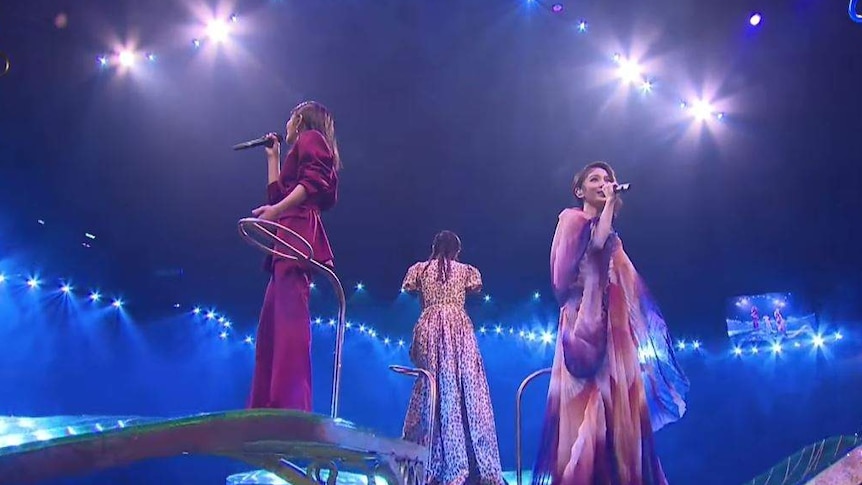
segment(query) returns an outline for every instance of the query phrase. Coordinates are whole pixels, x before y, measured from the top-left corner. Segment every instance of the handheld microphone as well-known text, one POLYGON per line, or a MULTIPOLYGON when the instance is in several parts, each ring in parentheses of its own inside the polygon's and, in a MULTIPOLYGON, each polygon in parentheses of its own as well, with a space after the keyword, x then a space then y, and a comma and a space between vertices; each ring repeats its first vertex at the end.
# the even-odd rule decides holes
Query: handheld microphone
MULTIPOLYGON (((232 150, 239 150, 246 149, 263 145, 272 146, 272 143, 268 139, 268 135, 265 135, 259 138, 234 145, 232 150)), ((276 134, 277 139, 279 143, 283 142, 284 138, 282 135, 276 134)))
POLYGON ((621 193, 626 192, 631 189, 630 188, 631 184, 630 183, 626 183, 624 184, 620 184, 615 187, 614 190, 615 193, 621 193))

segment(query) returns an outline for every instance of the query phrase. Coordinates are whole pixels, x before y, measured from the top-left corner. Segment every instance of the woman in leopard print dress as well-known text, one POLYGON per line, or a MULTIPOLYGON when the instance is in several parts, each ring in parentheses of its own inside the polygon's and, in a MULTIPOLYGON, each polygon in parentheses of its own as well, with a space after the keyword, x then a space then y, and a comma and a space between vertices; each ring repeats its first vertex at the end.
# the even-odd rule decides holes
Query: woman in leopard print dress
MULTIPOLYGON (((414 330, 410 356, 416 366, 430 371, 436 378, 438 391, 437 426, 433 434, 434 443, 428 478, 432 485, 491 484, 505 484, 502 474, 494 419, 483 362, 479 352, 472 323, 464 308, 466 292, 480 292, 482 287, 481 276, 476 268, 456 261, 461 248, 459 237, 450 231, 443 231, 434 238, 432 254, 428 261, 417 263, 410 267, 402 285, 405 290, 420 293, 423 309, 414 330)), ((425 380, 417 380, 412 393, 404 426, 404 439, 427 445, 429 432, 428 391, 425 380)))

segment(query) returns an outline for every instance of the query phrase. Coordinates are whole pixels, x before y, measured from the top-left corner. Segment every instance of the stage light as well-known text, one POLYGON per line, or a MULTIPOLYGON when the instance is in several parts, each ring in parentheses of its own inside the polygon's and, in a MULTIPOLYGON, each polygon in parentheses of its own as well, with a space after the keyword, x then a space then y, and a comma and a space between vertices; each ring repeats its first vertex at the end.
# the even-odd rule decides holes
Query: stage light
POLYGON ((336 324, 336 323, 334 319, 330 319, 328 323, 330 327, 331 326, 335 326, 336 324))
POLYGON ((843 339, 843 335, 839 332, 836 332, 834 335, 835 340, 839 340, 843 339))
POLYGON ((146 55, 146 59, 151 62, 154 62, 156 59, 156 55, 153 53, 147 53, 146 55))
POLYGON ((88 298, 93 302, 98 302, 101 298, 101 296, 99 292, 98 291, 94 291, 92 292, 91 292, 88 298))
MULTIPOLYGON (((119 53, 118 58, 119 64, 124 67, 130 67, 134 64, 136 55, 133 52, 128 50, 124 50, 119 53)), ((95 239, 95 237, 89 234, 85 234, 85 236, 91 239, 95 239)))
POLYGON ((753 354, 757 354, 759 353, 759 349, 756 347, 752 347, 751 349, 751 353, 753 354))
POLYGON ((733 352, 735 356, 741 356, 743 352, 742 348, 738 346, 737 346, 733 348, 733 352))
POLYGON ((717 113, 711 103, 703 100, 696 100, 690 104, 684 101, 679 105, 684 109, 697 121, 704 122, 712 118, 720 119, 724 117, 724 113, 717 113))
POLYGON ((73 289, 72 286, 67 283, 61 286, 60 291, 65 294, 67 294, 71 293, 72 289, 73 289))
POLYGON ((216 315, 214 311, 210 311, 206 314, 206 318, 210 320, 215 319, 216 317, 216 315))
POLYGON ((823 336, 818 334, 813 337, 812 343, 815 348, 821 348, 825 345, 825 341, 823 337, 823 336))
POLYGON ((612 57, 618 66, 616 73, 619 79, 628 84, 638 83, 643 81, 642 70, 641 66, 637 62, 630 59, 623 58, 620 54, 616 54, 612 57))
POLYGON ((236 23, 238 20, 238 18, 237 14, 232 14, 230 17, 230 21, 234 23, 236 23))
POLYGON ((588 25, 586 21, 582 20, 577 24, 577 28, 580 33, 586 32, 588 25))
POLYGON ((220 333, 219 336, 222 339, 226 339, 228 335, 229 334, 225 331, 224 331, 220 333))
POLYGON ((201 41, 198 39, 193 39, 192 42, 192 44, 194 48, 199 48, 201 45, 201 41))
POLYGON ((368 332, 369 336, 373 337, 371 338, 376 338, 377 336, 377 334, 375 330, 371 329, 368 332))
POLYGON ((313 282, 311 282, 309 286, 310 289, 314 290, 316 287, 315 283, 313 282))
POLYGON ((201 312, 202 311, 200 307, 195 307, 192 312, 195 315, 199 315, 201 312))
POLYGON ((696 350, 700 349, 701 345, 702 344, 698 341, 696 340, 692 342, 692 347, 696 350))
POLYGON ((31 289, 35 289, 39 287, 40 283, 40 282, 37 277, 32 277, 27 280, 27 286, 31 289))
POLYGON ((97 62, 100 67, 107 67, 109 61, 107 57, 103 55, 104 56, 100 56, 97 58, 97 62))
POLYGON ((399 347, 401 347, 405 346, 405 341, 403 340, 399 340, 398 343, 399 347))
POLYGON ((120 309, 122 308, 124 303, 123 302, 122 300, 118 298, 113 300, 112 305, 115 308, 120 309))
POLYGON ((551 10, 554 13, 560 13, 564 10, 564 6, 560 3, 556 3, 552 5, 551 10))
POLYGON ((762 15, 759 13, 754 13, 750 16, 749 23, 753 26, 757 26, 761 23, 762 19, 762 15))
POLYGON ((495 331, 497 334, 501 334, 503 331, 502 327, 498 325, 498 326, 495 327, 495 331))
POLYGON ((244 342, 250 345, 253 344, 254 341, 252 337, 251 336, 247 336, 244 340, 244 342))
POLYGON ((225 320, 222 324, 224 328, 231 328, 232 326, 232 322, 229 320, 225 320))
POLYGON ((318 324, 322 324, 322 318, 319 317, 314 320, 314 323, 320 325, 318 324))
POLYGON ((390 338, 386 337, 383 341, 385 345, 389 345, 390 343, 390 338))
POLYGON ((217 43, 224 41, 227 37, 229 33, 229 27, 223 20, 215 19, 210 21, 206 28, 206 33, 210 40, 217 43))
POLYGON ((551 332, 545 331, 541 333, 541 339, 542 343, 547 344, 549 344, 553 342, 553 335, 551 332))
POLYGON ((641 92, 645 94, 651 92, 653 85, 650 81, 647 80, 643 80, 640 87, 641 92))
POLYGON ((677 348, 680 350, 685 350, 686 346, 685 342, 683 341, 679 341, 677 344, 677 348))
POLYGON ((491 296, 486 294, 483 298, 485 302, 489 302, 491 300, 491 296))
POLYGON ((5 274, 1 273, 0 274, 0 284, 5 283, 6 279, 6 278, 5 274))
POLYGON ((485 326, 481 326, 479 330, 479 332, 483 334, 486 333, 487 330, 485 326))
POLYGON ((355 289, 358 291, 362 291, 364 288, 364 284, 360 282, 355 285, 355 289))
POLYGON ((772 345, 772 351, 774 354, 778 354, 781 353, 782 349, 782 347, 780 343, 777 342, 772 345))
POLYGON ((539 300, 541 295, 540 294, 538 291, 536 292, 534 292, 533 297, 534 300, 539 300))

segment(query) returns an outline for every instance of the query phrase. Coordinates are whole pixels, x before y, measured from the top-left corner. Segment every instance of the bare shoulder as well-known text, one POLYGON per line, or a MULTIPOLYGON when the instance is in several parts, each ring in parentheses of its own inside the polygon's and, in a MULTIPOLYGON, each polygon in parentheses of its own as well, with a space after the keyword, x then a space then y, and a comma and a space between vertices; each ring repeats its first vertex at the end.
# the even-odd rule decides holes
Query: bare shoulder
POLYGON ((588 218, 581 209, 577 208, 567 208, 560 212, 558 217, 561 222, 572 222, 580 220, 588 220, 588 218))

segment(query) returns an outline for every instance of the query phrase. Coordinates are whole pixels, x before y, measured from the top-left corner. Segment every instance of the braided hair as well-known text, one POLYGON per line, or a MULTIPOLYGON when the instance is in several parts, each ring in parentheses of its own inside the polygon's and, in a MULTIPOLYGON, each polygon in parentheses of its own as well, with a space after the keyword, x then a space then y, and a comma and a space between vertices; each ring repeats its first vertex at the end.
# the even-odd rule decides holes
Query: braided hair
POLYGON ((461 249, 461 242, 459 237, 453 232, 445 230, 438 233, 434 238, 432 245, 432 251, 423 273, 426 271, 431 262, 436 260, 438 264, 438 281, 447 281, 451 271, 451 262, 457 259, 461 249))

